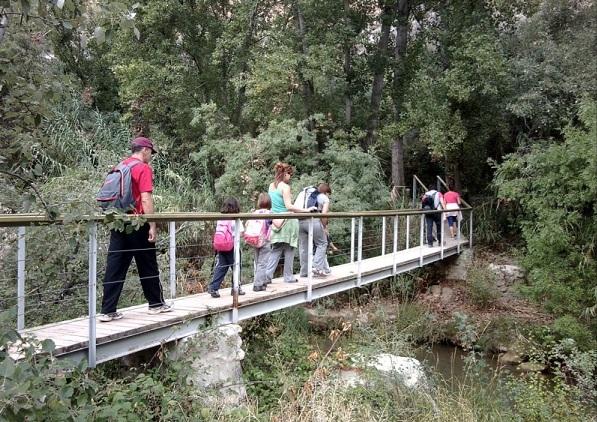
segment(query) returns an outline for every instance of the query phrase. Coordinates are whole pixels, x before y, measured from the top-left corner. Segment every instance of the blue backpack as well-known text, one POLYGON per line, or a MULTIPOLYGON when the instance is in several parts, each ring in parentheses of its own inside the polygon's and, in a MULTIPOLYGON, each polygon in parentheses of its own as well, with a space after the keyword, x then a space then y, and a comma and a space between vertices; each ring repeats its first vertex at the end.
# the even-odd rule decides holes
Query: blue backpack
POLYGON ((136 204, 133 197, 131 172, 132 168, 141 163, 141 161, 136 160, 128 164, 120 163, 109 171, 96 197, 98 204, 102 209, 115 208, 123 210, 128 210, 134 208, 136 204))

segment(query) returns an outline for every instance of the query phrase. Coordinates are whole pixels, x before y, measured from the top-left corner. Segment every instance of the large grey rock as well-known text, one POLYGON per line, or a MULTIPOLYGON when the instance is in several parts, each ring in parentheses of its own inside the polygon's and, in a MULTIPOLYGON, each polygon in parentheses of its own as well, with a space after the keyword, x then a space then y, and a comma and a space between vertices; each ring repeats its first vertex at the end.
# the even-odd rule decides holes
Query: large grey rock
POLYGON ((375 368, 380 372, 389 375, 396 375, 405 386, 411 388, 416 388, 426 385, 426 377, 421 364, 416 358, 404 357, 384 353, 373 357, 367 364, 367 366, 375 368))
POLYGON ((452 302, 454 297, 454 291, 452 288, 448 287, 443 287, 441 293, 441 299, 440 299, 443 304, 448 304, 452 302))
POLYGON ((197 392, 208 405, 215 406, 236 406, 246 398, 246 392, 242 377, 241 362, 244 358, 245 354, 241 347, 243 342, 240 336, 241 326, 234 324, 229 324, 188 337, 177 343, 169 355, 170 359, 178 360, 183 359, 189 363, 190 371, 186 381, 193 385, 197 392))
POLYGON ((450 264, 446 265, 445 270, 445 280, 466 280, 468 268, 472 262, 472 254, 470 249, 463 249, 460 255, 450 264))
POLYGON ((433 285, 429 287, 429 293, 430 293, 434 296, 440 296, 442 291, 442 287, 439 285, 433 285))
POLYGON ((363 368, 374 368, 384 378, 399 382, 409 388, 426 388, 428 384, 422 365, 417 359, 384 353, 373 356, 369 356, 355 355, 352 359, 356 366, 342 369, 336 372, 335 376, 332 378, 335 385, 341 388, 351 388, 359 386, 371 386, 374 388, 375 383, 381 381, 378 379, 367 379, 367 371, 363 371, 363 368))
POLYGON ((504 365, 517 365, 521 363, 522 363, 523 359, 522 353, 512 350, 510 350, 505 353, 499 356, 499 362, 504 365))
POLYGON ((498 278, 497 284, 501 283, 500 282, 500 278, 506 285, 511 285, 520 280, 524 279, 525 274, 523 269, 521 267, 514 265, 502 265, 490 263, 488 267, 498 278))

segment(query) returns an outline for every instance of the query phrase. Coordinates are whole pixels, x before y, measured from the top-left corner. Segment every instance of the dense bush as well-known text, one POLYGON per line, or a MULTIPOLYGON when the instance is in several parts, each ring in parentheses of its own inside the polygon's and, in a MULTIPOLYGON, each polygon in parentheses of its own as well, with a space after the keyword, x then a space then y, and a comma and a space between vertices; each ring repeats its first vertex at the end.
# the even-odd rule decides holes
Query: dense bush
POLYGON ((529 283, 525 291, 552 312, 559 315, 566 313, 579 316, 584 309, 592 305, 594 282, 597 278, 597 262, 594 252, 597 246, 597 185, 594 180, 597 167, 597 154, 593 153, 597 136, 596 102, 585 100, 582 105, 579 125, 570 125, 565 131, 565 142, 559 143, 546 141, 541 145, 510 155, 504 163, 498 167, 495 182, 500 197, 505 201, 517 204, 520 210, 517 216, 526 245, 526 253, 522 262, 528 270, 529 283))
POLYGON ((499 292, 496 287, 496 277, 487 267, 480 264, 473 264, 468 268, 467 273, 466 290, 472 302, 481 309, 487 308, 494 304, 499 296, 499 292))

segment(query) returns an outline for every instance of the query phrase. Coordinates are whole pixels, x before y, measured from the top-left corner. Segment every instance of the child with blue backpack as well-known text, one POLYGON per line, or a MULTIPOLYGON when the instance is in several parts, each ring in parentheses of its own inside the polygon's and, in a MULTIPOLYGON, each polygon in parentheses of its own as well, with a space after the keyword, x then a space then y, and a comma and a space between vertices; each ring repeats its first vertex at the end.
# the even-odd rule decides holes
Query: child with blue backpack
MULTIPOLYGON (((208 288, 208 292, 214 298, 219 298, 220 295, 218 291, 229 269, 233 267, 234 263, 234 239, 236 231, 236 224, 234 220, 218 220, 213 240, 213 246, 216 252, 215 266, 212 280, 208 288)), ((240 206, 237 199, 230 197, 225 200, 220 211, 223 214, 235 214, 240 212, 240 206)), ((239 287, 238 295, 242 295, 246 294, 239 287)), ((241 234, 244 230, 243 224, 238 228, 241 234)))

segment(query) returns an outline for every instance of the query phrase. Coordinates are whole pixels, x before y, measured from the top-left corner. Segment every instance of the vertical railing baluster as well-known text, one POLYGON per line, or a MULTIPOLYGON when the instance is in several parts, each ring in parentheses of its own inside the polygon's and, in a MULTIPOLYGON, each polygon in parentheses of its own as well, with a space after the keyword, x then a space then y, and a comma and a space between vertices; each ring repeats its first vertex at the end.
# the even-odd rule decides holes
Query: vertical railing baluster
POLYGON ((407 215, 406 218, 406 243, 405 248, 408 249, 410 248, 410 215, 407 215))
POLYGON ((353 263, 354 261, 355 240, 355 226, 356 222, 355 217, 351 218, 351 238, 350 257, 350 262, 353 263))
POLYGON ((394 226, 393 235, 393 273, 394 277, 396 275, 397 267, 397 258, 398 236, 398 227, 399 219, 398 215, 395 215, 393 219, 394 226))
POLYGON ((88 284, 88 302, 89 322, 88 345, 88 363, 90 368, 94 368, 96 365, 96 299, 97 277, 97 222, 92 222, 89 227, 88 265, 88 273, 89 277, 88 284))
POLYGON ((457 230, 457 253, 460 254, 460 250, 461 234, 461 220, 458 219, 459 215, 460 216, 462 215, 459 213, 458 212, 456 220, 457 230))
POLYGON ((424 221, 425 215, 421 213, 420 226, 420 265, 422 268, 423 264, 423 257, 424 237, 424 221))
POLYGON ((26 256, 25 227, 18 227, 17 237, 18 235, 17 248, 17 330, 23 330, 25 327, 25 288, 26 268, 25 264, 26 256))
POLYGON ((308 278, 307 301, 310 302, 312 297, 312 292, 313 270, 313 233, 314 219, 312 216, 309 221, 308 240, 308 257, 307 264, 308 278))
MULTIPOLYGON (((444 224, 445 226, 444 215, 443 210, 440 214, 440 221, 441 233, 437 236, 441 236, 440 243, 440 259, 444 260, 444 245, 446 241, 445 239, 445 235, 444 224)), ((439 185, 439 181, 438 179, 438 183, 439 185)))
POLYGON ((416 208, 416 204, 417 188, 416 180, 414 176, 413 177, 413 181, 412 200, 412 204, 413 208, 416 208))
POLYGON ((382 256, 385 255, 386 249, 386 216, 382 217, 382 250, 381 254, 382 256))
POLYGON ((359 217, 358 232, 358 250, 357 277, 357 286, 361 286, 362 270, 362 251, 363 247, 362 243, 363 233, 363 217, 359 217))
POLYGON ((238 293, 240 286, 240 233, 241 221, 238 217, 235 222, 234 239, 234 257, 233 280, 233 288, 232 286, 233 298, 232 322, 237 324, 238 320, 238 293))
POLYGON ((471 208, 470 213, 470 226, 469 231, 470 229, 469 240, 469 247, 472 251, 473 243, 473 211, 471 208))
POLYGON ((168 223, 169 235, 169 270, 170 292, 170 296, 171 302, 176 296, 176 222, 172 221, 168 223))

